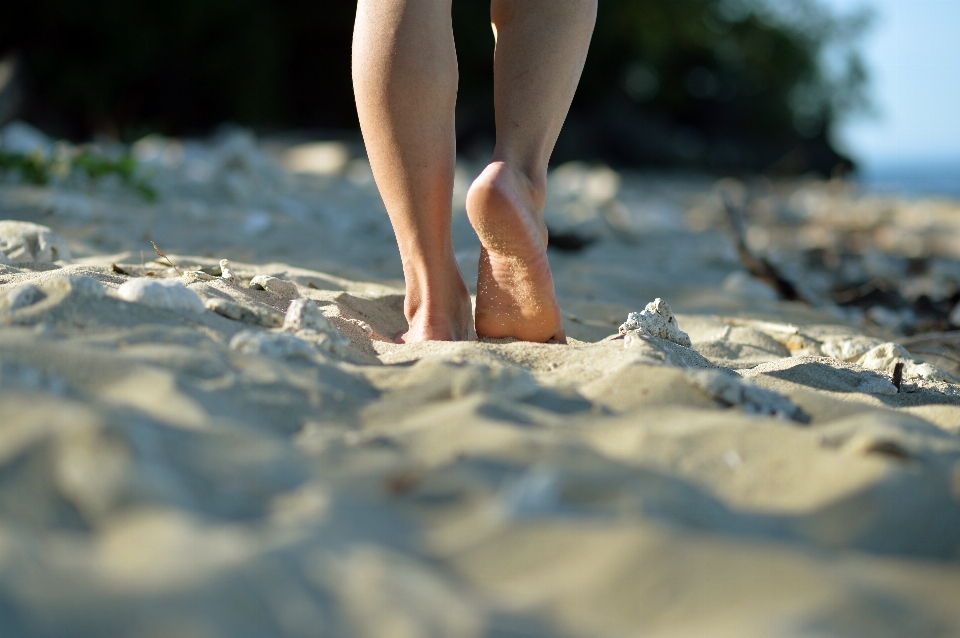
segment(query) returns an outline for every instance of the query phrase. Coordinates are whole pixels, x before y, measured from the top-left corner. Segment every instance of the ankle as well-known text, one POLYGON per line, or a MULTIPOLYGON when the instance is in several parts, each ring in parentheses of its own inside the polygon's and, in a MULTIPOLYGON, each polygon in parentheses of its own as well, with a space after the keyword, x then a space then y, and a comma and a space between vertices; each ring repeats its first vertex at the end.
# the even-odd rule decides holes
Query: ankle
POLYGON ((469 305, 470 295, 456 262, 428 268, 405 268, 406 290, 404 310, 408 322, 421 315, 441 315, 460 310, 465 303, 469 305))
POLYGON ((518 161, 506 155, 495 153, 489 166, 501 167, 509 171, 516 180, 535 201, 539 202, 546 201, 547 175, 546 167, 534 163, 518 161))
POLYGON ((445 286, 436 286, 430 285, 418 288, 408 285, 404 305, 404 313, 409 329, 404 338, 408 341, 435 340, 451 341, 469 339, 472 331, 472 305, 469 292, 459 276, 458 279, 445 286))

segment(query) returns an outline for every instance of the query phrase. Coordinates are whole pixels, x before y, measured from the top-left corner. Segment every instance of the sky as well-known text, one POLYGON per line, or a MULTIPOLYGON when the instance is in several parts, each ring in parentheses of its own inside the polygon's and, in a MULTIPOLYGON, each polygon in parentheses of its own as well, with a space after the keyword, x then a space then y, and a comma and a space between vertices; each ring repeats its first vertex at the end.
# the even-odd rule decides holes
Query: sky
POLYGON ((821 0, 836 9, 847 10, 865 6, 871 8, 876 16, 871 29, 864 38, 862 50, 871 75, 870 94, 877 113, 873 116, 853 118, 841 126, 837 136, 839 144, 866 166, 899 163, 960 162, 960 0, 821 0))

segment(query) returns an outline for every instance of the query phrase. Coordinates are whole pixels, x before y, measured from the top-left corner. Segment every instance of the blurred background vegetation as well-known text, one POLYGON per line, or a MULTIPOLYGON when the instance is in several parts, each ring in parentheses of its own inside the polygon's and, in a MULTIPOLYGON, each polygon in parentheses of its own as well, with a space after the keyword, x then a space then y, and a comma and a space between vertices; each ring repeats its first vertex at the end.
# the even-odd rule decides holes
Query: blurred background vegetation
MULTIPOLYGON (((856 50, 857 37, 869 22, 866 15, 837 16, 814 0, 600 0, 597 27, 582 82, 554 157, 555 161, 578 159, 604 161, 617 166, 678 168, 794 174, 811 171, 827 174, 850 169, 852 164, 832 147, 830 134, 837 121, 866 106, 864 69, 856 50)), ((354 135, 357 127, 350 77, 350 45, 355 2, 344 0, 35 0, 6 4, 0 24, 0 55, 17 60, 17 104, 0 112, 0 118, 21 117, 52 134, 81 140, 98 133, 129 141, 153 131, 173 135, 201 135, 225 120, 266 132, 295 129, 323 131, 328 135, 354 135)), ((494 42, 489 23, 489 0, 453 0, 453 13, 461 76, 457 140, 466 155, 487 153, 493 145, 492 62, 494 42)))

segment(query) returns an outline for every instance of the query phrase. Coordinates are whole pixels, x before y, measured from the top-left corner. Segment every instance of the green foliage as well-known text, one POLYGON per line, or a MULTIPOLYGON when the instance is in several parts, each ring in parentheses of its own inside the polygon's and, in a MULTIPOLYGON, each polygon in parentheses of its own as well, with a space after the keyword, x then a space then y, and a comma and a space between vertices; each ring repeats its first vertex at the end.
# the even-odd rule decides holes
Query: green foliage
POLYGON ((109 175, 116 175, 124 185, 137 192, 148 201, 156 201, 159 195, 150 184, 136 175, 137 162, 131 155, 123 155, 114 159, 108 158, 93 150, 83 149, 74 153, 61 149, 48 159, 40 151, 27 154, 6 152, 0 149, 0 171, 10 171, 18 174, 27 182, 39 185, 46 185, 55 177, 63 179, 75 174, 81 174, 93 180, 98 180, 109 175))

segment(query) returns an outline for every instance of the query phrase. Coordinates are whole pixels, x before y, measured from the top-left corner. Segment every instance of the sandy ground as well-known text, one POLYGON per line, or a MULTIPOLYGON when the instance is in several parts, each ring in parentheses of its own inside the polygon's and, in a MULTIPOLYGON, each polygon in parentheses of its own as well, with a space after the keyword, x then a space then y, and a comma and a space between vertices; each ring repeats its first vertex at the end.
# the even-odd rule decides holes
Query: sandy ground
MULTIPOLYGON (((717 197, 709 180, 617 175, 608 169, 567 164, 553 174, 548 219, 557 233, 594 240, 580 251, 550 251, 570 346, 497 341, 395 345, 390 338, 405 327, 397 249, 366 164, 335 144, 284 150, 235 131, 209 142, 143 141, 134 150, 161 197, 153 204, 118 183, 26 185, 9 178, 0 187, 0 218, 48 227, 0 224, 0 328, 0 636, 258 637, 272 636, 451 637, 618 636, 756 638, 958 636, 960 620, 960 386, 949 372, 914 358, 879 327, 863 327, 835 308, 781 302, 741 271, 730 239, 717 225, 717 197), (656 331, 670 315, 652 310, 617 329, 657 297, 668 302, 691 347, 677 334, 656 331), (156 260, 151 239, 185 275, 156 260), (906 364, 899 392, 891 378, 897 362, 906 364)), ((457 178, 455 242, 464 276, 475 278, 478 248, 461 207, 472 168, 464 165, 457 178)), ((932 234, 960 241, 960 217, 941 215, 932 234)))

